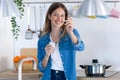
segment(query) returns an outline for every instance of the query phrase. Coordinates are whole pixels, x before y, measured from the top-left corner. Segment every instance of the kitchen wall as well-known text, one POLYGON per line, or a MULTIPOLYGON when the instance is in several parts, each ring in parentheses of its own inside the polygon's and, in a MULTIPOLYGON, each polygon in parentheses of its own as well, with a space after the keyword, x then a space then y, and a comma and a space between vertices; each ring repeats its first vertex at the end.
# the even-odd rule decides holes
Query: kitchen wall
MULTIPOLYGON (((119 38, 120 30, 120 18, 110 18, 104 19, 98 18, 94 19, 88 18, 75 18, 73 17, 74 26, 79 32, 81 36, 81 39, 84 41, 85 45, 85 50, 81 52, 77 52, 77 60, 76 58, 77 65, 76 63, 77 69, 82 69, 78 66, 81 64, 87 64, 91 63, 91 60, 95 58, 99 59, 99 62, 103 64, 109 65, 113 65, 112 66, 109 70, 120 70, 120 64, 119 59, 120 53, 119 55, 120 49, 120 36, 119 38)), ((20 55, 20 49, 23 48, 30 48, 35 47, 37 48, 38 35, 37 34, 33 34, 33 39, 29 40, 25 39, 25 33, 28 27, 28 22, 27 17, 28 19, 27 9, 29 8, 25 7, 25 11, 24 16, 22 19, 18 19, 19 25, 21 26, 20 30, 20 35, 18 39, 19 40, 14 40, 12 34, 10 30, 10 25, 9 20, 4 19, 0 20, 0 27, 1 25, 0 34, 0 56, 0 62, 2 61, 3 63, 8 64, 8 67, 4 68, 13 68, 12 63, 12 58, 17 55, 20 55), (4 61, 3 58, 6 57, 6 58, 4 61), (9 25, 7 25, 8 23, 9 25)), ((31 6, 30 23, 30 28, 33 30, 38 29, 43 27, 43 22, 40 21, 44 21, 44 18, 40 16, 39 8, 37 8, 36 13, 37 14, 36 25, 35 24, 33 5, 29 5, 31 6)), ((118 10, 120 10, 120 3, 117 3, 115 8, 113 3, 107 3, 107 4, 111 9, 112 7, 118 10)), ((71 6, 68 4, 66 4, 66 5, 68 9, 72 8, 79 4, 75 4, 71 6)), ((45 6, 47 11, 48 5, 46 6, 46 4, 41 4, 41 6, 45 6)), ((24 0, 24 2, 29 1, 31 0, 24 0)), ((40 5, 35 5, 35 7, 38 7, 40 5)), ((36 0, 34 1, 38 1, 40 0, 36 0)), ((45 15, 46 14, 42 15, 45 16, 45 15)))
POLYGON ((107 65, 111 65, 113 66, 109 69, 116 70, 120 70, 120 64, 119 59, 120 53, 119 55, 120 49, 119 50, 120 46, 120 39, 119 35, 120 31, 119 32, 120 28, 119 25, 120 25, 119 23, 120 19, 109 18, 109 19, 81 19, 74 21, 77 23, 75 24, 78 28, 79 25, 79 31, 81 34, 81 36, 83 40, 85 43, 86 47, 85 51, 81 52, 77 52, 80 54, 77 54, 77 65, 78 63, 77 67, 80 64, 86 64, 90 63, 92 59, 96 58, 99 59, 99 62, 107 65))
POLYGON ((11 32, 10 22, 9 24, 10 19, 8 18, 4 18, 0 17, 0 71, 7 70, 5 69, 13 68, 13 64, 12 60, 13 56, 13 44, 14 46, 13 41, 14 40, 11 32))

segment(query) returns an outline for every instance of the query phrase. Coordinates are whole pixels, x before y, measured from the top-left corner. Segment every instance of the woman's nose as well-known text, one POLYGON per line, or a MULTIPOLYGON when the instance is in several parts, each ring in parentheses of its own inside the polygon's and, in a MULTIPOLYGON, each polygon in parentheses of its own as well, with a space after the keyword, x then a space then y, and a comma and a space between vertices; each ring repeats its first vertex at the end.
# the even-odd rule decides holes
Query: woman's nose
POLYGON ((57 19, 60 20, 61 18, 61 16, 58 16, 57 19))

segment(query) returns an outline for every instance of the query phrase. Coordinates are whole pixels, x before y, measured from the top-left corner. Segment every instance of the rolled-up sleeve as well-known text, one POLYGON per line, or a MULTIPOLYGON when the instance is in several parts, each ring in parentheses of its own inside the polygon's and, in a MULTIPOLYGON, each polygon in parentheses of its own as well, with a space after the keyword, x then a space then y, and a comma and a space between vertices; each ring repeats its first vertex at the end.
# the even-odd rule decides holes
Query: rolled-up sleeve
POLYGON ((78 42, 77 44, 73 44, 76 50, 81 51, 83 51, 85 47, 84 42, 81 40, 80 35, 76 29, 73 30, 73 31, 76 36, 77 36, 78 42))
POLYGON ((83 41, 78 41, 78 43, 76 44, 74 44, 74 47, 77 48, 75 49, 79 51, 83 51, 85 47, 83 41))
POLYGON ((42 62, 39 62, 38 65, 38 69, 42 72, 46 71, 44 70, 46 69, 42 67, 42 62))
POLYGON ((44 72, 45 70, 46 69, 42 67, 42 61, 44 57, 44 55, 42 51, 43 51, 43 48, 41 46, 40 41, 38 41, 38 52, 37 56, 38 62, 38 67, 39 71, 44 72))

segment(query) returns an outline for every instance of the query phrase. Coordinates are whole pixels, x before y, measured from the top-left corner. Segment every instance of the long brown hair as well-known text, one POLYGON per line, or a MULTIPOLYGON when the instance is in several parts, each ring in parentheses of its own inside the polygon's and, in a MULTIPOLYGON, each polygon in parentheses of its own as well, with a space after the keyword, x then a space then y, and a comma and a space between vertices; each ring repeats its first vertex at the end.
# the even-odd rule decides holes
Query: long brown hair
MULTIPOLYGON (((67 9, 64 4, 63 4, 60 2, 55 2, 53 3, 52 3, 47 12, 45 20, 45 25, 43 30, 43 34, 45 34, 51 32, 51 22, 49 18, 48 19, 48 15, 51 15, 53 11, 54 12, 57 8, 62 8, 64 10, 65 14, 65 21, 67 19, 68 13, 67 9)), ((66 34, 65 25, 63 25, 61 26, 62 30, 62 35, 60 37, 64 36, 66 34)))

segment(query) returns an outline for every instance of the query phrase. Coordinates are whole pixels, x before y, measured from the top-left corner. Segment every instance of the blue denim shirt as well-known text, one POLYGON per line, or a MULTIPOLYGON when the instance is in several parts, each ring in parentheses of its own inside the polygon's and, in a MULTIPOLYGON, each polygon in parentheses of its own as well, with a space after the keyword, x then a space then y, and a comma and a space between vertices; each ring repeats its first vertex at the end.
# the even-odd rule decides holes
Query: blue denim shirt
MULTIPOLYGON (((75 63, 76 59, 76 50, 80 51, 84 50, 84 44, 82 40, 81 42, 80 35, 76 29, 73 29, 74 34, 76 35, 78 39, 78 43, 76 44, 73 43, 68 33, 67 35, 66 35, 60 39, 59 44, 59 49, 63 65, 66 78, 66 80, 76 80, 76 61, 75 63)), ((46 45, 49 44, 50 40, 50 33, 48 33, 46 34, 39 39, 38 44, 38 57, 37 55, 38 61, 38 69, 42 72, 43 72, 42 80, 50 80, 51 78, 51 65, 52 67, 51 60, 51 55, 48 61, 48 63, 46 67, 44 68, 42 67, 42 63, 41 65, 43 59, 46 54, 45 49, 46 45)))

